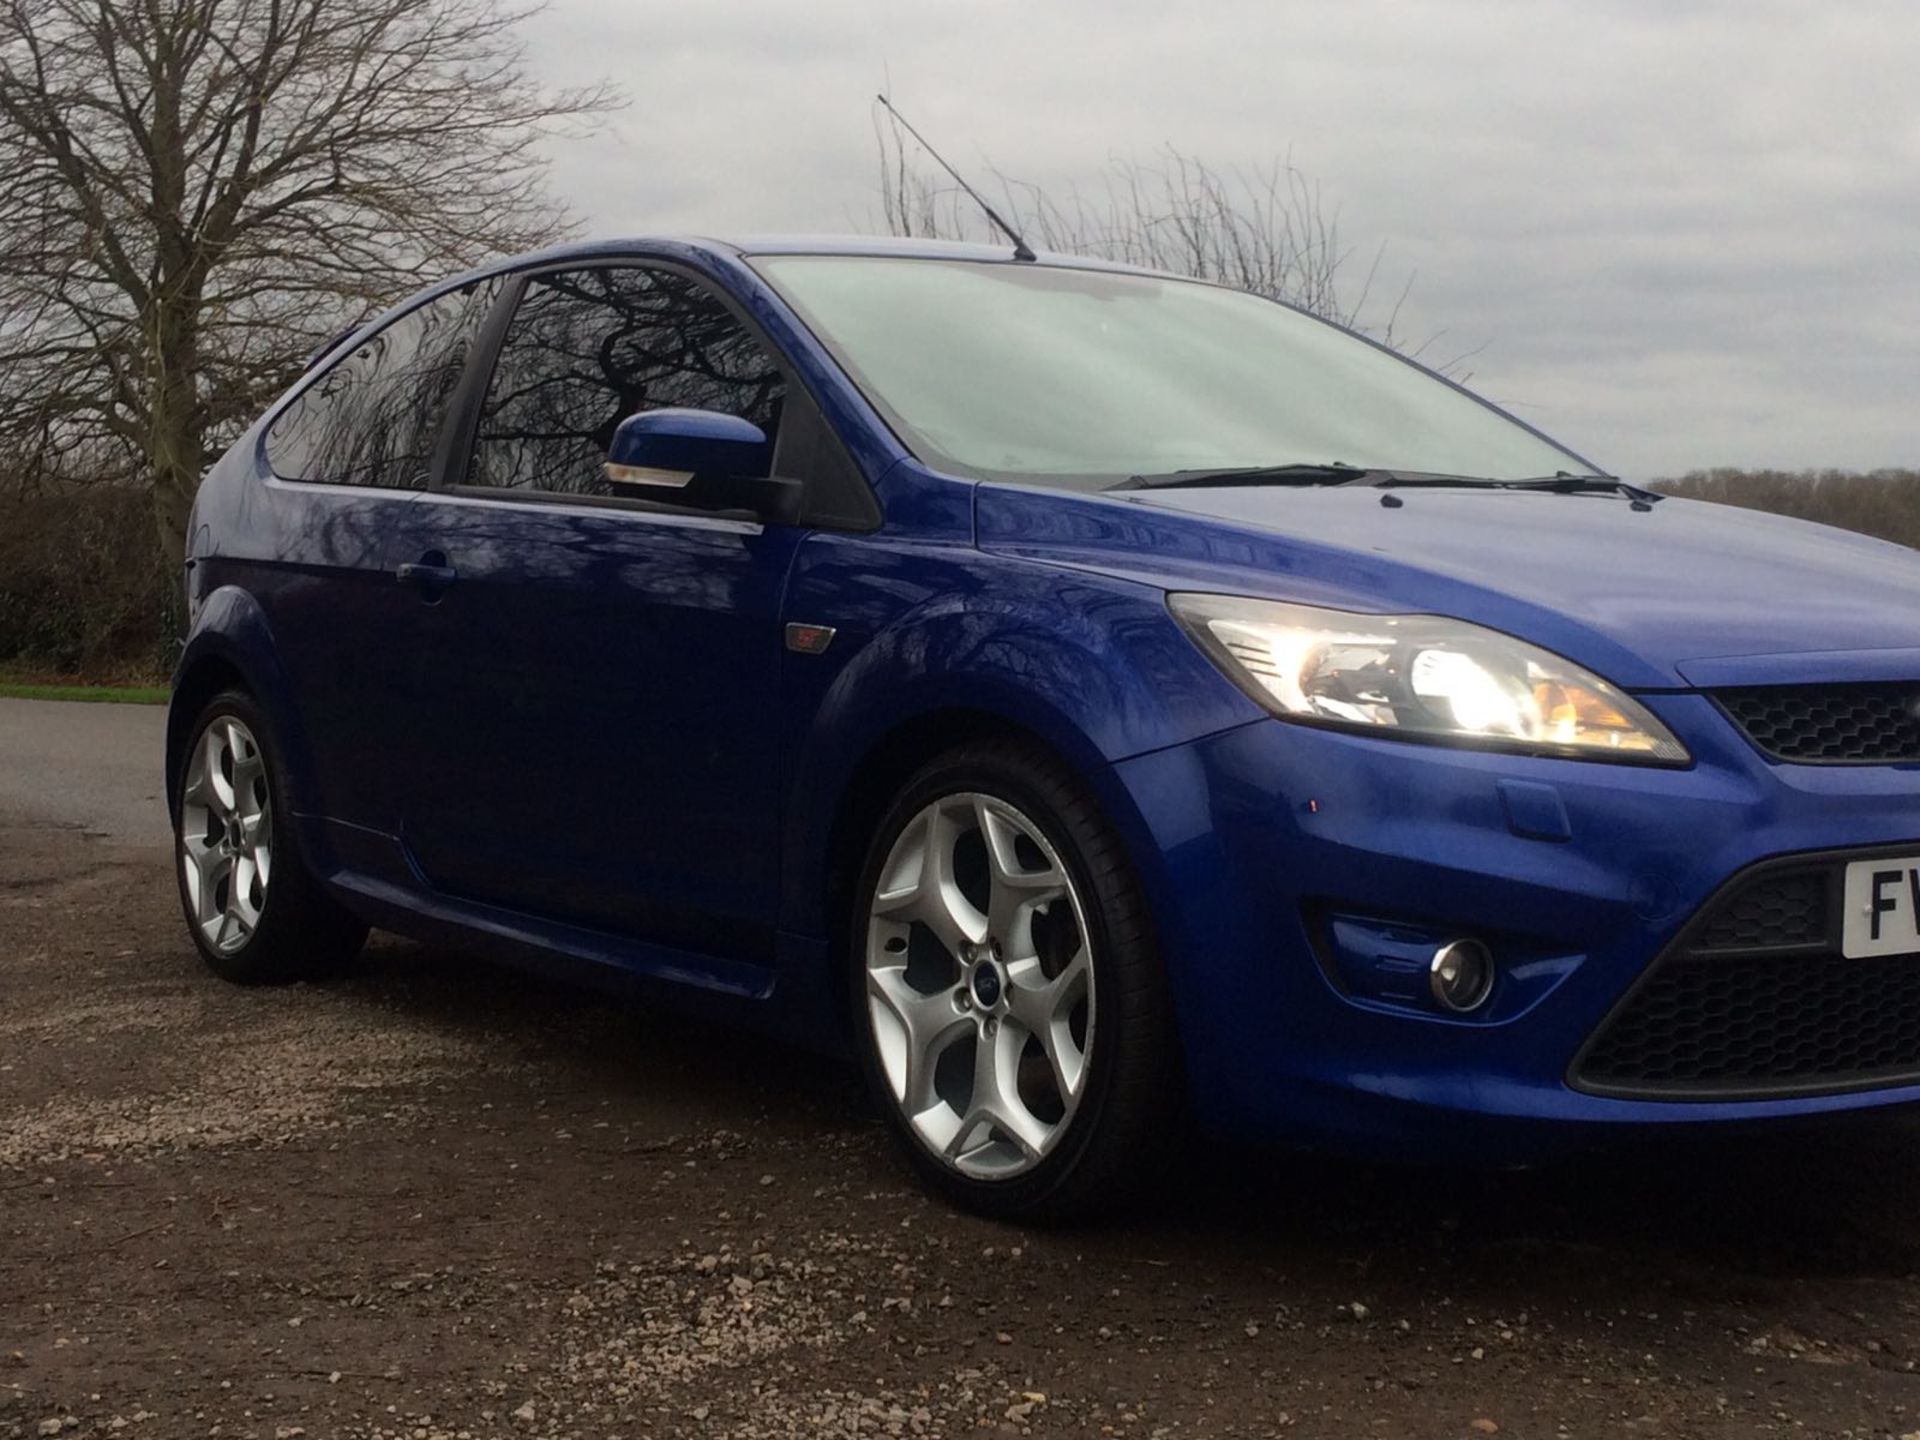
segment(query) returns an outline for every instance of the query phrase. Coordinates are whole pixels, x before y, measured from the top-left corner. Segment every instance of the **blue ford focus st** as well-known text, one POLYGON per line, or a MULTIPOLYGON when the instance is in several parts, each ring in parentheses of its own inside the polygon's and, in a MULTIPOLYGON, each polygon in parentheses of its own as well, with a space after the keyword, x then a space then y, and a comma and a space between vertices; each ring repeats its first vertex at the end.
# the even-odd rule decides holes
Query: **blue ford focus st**
POLYGON ((931 1184, 983 1212, 1036 1219, 1095 1208, 1152 1165, 1169 1126, 1402 1153, 1523 1158, 1601 1138, 1682 1126, 1754 1125, 1920 1100, 1920 563, 1911 551, 1825 528, 1643 493, 1418 365, 1288 307, 1204 283, 1079 260, 918 243, 688 240, 572 246, 435 287, 335 345, 207 474, 186 559, 191 622, 169 717, 168 776, 186 921, 210 967, 235 982, 291 981, 340 967, 372 926, 607 980, 859 1058, 881 1112, 931 1184))

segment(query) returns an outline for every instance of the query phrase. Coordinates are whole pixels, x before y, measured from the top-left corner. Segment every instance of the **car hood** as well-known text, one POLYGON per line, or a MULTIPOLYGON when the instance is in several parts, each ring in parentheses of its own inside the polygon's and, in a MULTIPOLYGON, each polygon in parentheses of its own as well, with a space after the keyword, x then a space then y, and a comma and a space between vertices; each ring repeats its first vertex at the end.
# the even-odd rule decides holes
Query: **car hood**
POLYGON ((1920 552, 1853 533, 1738 508, 1667 498, 1639 510, 1616 493, 1561 494, 1490 489, 1242 486, 1071 497, 1071 508, 1011 489, 978 502, 980 543, 1133 576, 1172 589, 1225 589, 1353 609, 1451 614, 1508 631, 1568 655, 1625 685, 1647 689, 1851 679, 1920 679, 1920 552))

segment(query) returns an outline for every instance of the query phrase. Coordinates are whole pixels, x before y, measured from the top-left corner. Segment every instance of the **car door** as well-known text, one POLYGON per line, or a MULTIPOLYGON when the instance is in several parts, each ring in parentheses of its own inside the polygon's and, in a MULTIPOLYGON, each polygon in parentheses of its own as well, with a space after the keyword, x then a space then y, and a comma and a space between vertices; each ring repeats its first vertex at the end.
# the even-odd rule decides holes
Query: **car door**
MULTIPOLYGON (((399 823, 397 775, 409 764, 410 733, 401 722, 410 673, 392 639, 418 602, 395 581, 393 551, 405 539, 407 510, 426 488, 454 393, 502 282, 492 279, 473 282, 409 308, 319 369, 273 417, 264 436, 265 478, 248 494, 245 527, 261 545, 257 572, 244 580, 263 606, 292 695, 296 721, 314 761, 310 802, 322 817, 358 831, 396 832, 399 823)), ((380 853, 355 847, 354 857, 380 853)))
POLYGON ((637 410, 684 405, 744 416, 776 437, 788 383, 770 351, 713 292, 689 275, 659 266, 605 265, 532 274, 504 326, 457 474, 416 509, 410 559, 431 577, 414 627, 433 744, 407 781, 402 834, 419 872, 438 890, 463 898, 727 957, 764 960, 771 952, 777 880, 778 747, 775 734, 783 584, 802 530, 613 496, 601 468, 615 426, 637 410))

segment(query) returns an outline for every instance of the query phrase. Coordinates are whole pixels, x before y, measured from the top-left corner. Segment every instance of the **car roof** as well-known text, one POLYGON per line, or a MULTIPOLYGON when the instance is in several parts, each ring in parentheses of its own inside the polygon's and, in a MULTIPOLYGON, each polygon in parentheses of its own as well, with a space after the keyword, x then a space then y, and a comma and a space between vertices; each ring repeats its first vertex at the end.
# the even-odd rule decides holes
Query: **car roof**
POLYGON ((561 260, 595 258, 655 249, 688 249, 740 257, 809 255, 931 259, 1010 264, 1019 263, 1138 274, 1156 274, 1161 272, 1088 256, 1042 251, 1031 262, 1015 261, 1011 245, 887 236, 851 235, 760 235, 727 237, 664 234, 647 236, 604 237, 568 243, 487 265, 484 274, 561 260))

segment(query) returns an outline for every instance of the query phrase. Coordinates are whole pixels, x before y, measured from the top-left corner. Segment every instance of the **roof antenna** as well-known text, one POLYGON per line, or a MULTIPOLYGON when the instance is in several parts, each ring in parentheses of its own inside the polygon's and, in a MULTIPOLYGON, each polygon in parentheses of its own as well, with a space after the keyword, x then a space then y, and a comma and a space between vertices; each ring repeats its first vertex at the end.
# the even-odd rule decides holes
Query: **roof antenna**
POLYGON ((960 186, 984 213, 990 222, 1014 243, 1013 258, 1017 261, 1035 262, 1037 256, 1010 224, 997 213, 978 192, 973 189, 954 167, 947 163, 892 104, 884 94, 878 94, 876 99, 960 186))

